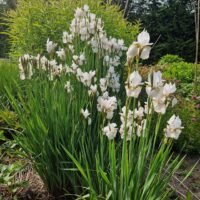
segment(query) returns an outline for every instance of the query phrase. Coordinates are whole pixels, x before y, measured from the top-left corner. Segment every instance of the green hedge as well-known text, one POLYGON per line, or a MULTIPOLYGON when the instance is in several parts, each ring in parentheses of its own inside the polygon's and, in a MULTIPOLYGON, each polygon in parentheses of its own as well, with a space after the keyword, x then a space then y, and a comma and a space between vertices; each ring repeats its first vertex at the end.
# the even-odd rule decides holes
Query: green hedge
MULTIPOLYGON (((194 64, 185 62, 181 57, 174 55, 169 55, 169 54, 162 57, 158 63, 157 68, 163 71, 164 78, 169 79, 176 82, 178 92, 179 96, 179 102, 165 117, 163 121, 163 129, 166 125, 166 121, 170 118, 171 114, 175 111, 177 115, 179 115, 183 123, 184 128, 179 140, 176 142, 175 147, 176 149, 191 153, 200 153, 200 109, 197 107, 200 102, 197 102, 200 100, 194 100, 190 97, 193 95, 194 87, 194 82, 193 84, 194 76, 194 64)), ((199 93, 197 96, 200 96, 200 85, 199 83, 197 90, 199 93)), ((200 81, 200 76, 198 78, 200 81)))
POLYGON ((19 0, 17 8, 15 11, 13 10, 8 13, 9 30, 8 33, 10 37, 11 47, 11 56, 17 57, 25 53, 30 53, 34 54, 43 51, 47 38, 56 41, 61 41, 63 31, 68 31, 70 23, 73 18, 73 14, 75 9, 79 6, 83 6, 84 4, 88 4, 91 11, 96 13, 100 17, 103 19, 107 33, 115 37, 124 39, 126 44, 130 44, 135 38, 139 31, 140 26, 139 22, 134 25, 129 24, 126 20, 124 20, 122 14, 117 6, 105 4, 102 0, 58 0, 60 1, 54 0, 49 1, 43 0, 19 0))
POLYGON ((177 80, 181 82, 179 83, 192 83, 194 79, 194 63, 190 63, 183 61, 185 60, 177 55, 175 55, 167 54, 160 59, 157 65, 157 68, 163 71, 163 76, 167 79, 177 80))
MULTIPOLYGON (((167 79, 175 81, 177 84, 178 91, 180 95, 184 97, 188 97, 193 95, 194 87, 194 70, 195 66, 194 63, 190 63, 183 61, 184 60, 180 57, 176 55, 172 55, 168 54, 161 58, 156 67, 158 69, 162 71, 163 71, 163 75, 165 79, 167 79)), ((200 65, 198 65, 198 75, 197 80, 198 82, 196 90, 199 97, 200 93, 200 65)))
POLYGON ((181 61, 183 62, 171 63, 165 68, 163 75, 165 75, 163 76, 169 79, 172 79, 181 81, 181 83, 189 83, 193 82, 194 76, 194 65, 193 63, 189 63, 185 62, 181 61))

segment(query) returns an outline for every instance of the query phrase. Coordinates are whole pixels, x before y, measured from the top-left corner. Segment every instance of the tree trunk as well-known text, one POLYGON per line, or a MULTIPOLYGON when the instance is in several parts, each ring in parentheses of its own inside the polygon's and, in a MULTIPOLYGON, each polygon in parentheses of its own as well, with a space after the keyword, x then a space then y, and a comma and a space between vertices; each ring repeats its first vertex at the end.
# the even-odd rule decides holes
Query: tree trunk
POLYGON ((200 21, 199 23, 200 19, 200 0, 197 0, 197 8, 195 10, 195 24, 196 40, 196 48, 195 63, 195 71, 194 84, 194 88, 195 94, 197 93, 198 77, 198 61, 199 45, 199 29, 200 21))
POLYGON ((124 10, 124 18, 126 18, 127 14, 130 1, 131 0, 126 0, 126 2, 124 10))

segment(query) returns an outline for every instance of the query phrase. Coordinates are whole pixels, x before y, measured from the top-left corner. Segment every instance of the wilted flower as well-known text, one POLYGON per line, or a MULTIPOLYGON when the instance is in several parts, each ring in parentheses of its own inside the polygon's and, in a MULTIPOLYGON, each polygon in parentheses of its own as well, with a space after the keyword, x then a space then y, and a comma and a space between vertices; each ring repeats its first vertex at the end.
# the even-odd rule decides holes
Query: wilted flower
POLYGON ((80 8, 77 8, 75 11, 75 16, 74 14, 75 18, 80 18, 84 15, 84 11, 80 8))
POLYGON ((66 57, 66 54, 64 49, 60 49, 59 51, 56 51, 56 53, 60 59, 64 61, 66 57))
POLYGON ((63 69, 63 68, 62 64, 58 64, 60 65, 54 65, 53 68, 52 72, 53 76, 60 76, 63 69))
POLYGON ((129 77, 128 76, 128 80, 127 83, 125 87, 126 89, 126 93, 128 97, 131 97, 138 98, 139 95, 141 91, 142 87, 141 88, 142 82, 141 83, 142 79, 142 78, 138 72, 139 71, 133 71, 135 72, 131 73, 129 77))
MULTIPOLYGON (((133 125, 127 126, 126 129, 127 133, 126 131, 126 141, 130 141, 133 136, 135 124, 133 125)), ((120 126, 120 130, 119 130, 121 137, 121 139, 124 139, 125 135, 125 124, 123 124, 120 126)))
MULTIPOLYGON (((73 62, 72 61, 71 70, 72 68, 72 73, 76 74, 78 69, 78 65, 73 62)), ((82 72, 82 71, 81 70, 81 72, 82 72)))
POLYGON ((52 68, 56 68, 58 63, 57 62, 56 60, 51 60, 50 62, 49 60, 49 64, 52 68))
POLYGON ((79 57, 78 55, 73 55, 73 59, 76 64, 82 66, 86 60, 85 55, 84 53, 81 53, 79 57))
POLYGON ((62 40, 63 38, 63 43, 65 44, 72 43, 73 40, 73 36, 67 32, 65 32, 67 31, 63 32, 63 36, 62 40))
POLYGON ((147 102, 145 102, 144 109, 144 113, 147 114, 151 114, 152 112, 152 105, 147 102))
POLYGON ((125 128, 126 126, 126 131, 127 131, 126 135, 126 139, 127 141, 131 140, 131 139, 133 135, 135 124, 133 120, 133 111, 129 110, 124 106, 122 109, 122 113, 118 113, 120 114, 120 119, 122 123, 120 127, 120 130, 119 131, 122 139, 124 138, 125 134, 125 128))
POLYGON ((25 80, 26 76, 25 78, 25 74, 23 70, 20 70, 20 78, 21 80, 25 80))
POLYGON ((139 138, 142 134, 144 137, 144 134, 146 127, 147 120, 145 119, 141 121, 141 124, 136 124, 136 129, 137 127, 136 134, 139 138))
POLYGON ((120 88, 120 78, 119 74, 115 73, 111 74, 110 73, 109 81, 109 85, 108 85, 112 90, 114 92, 119 92, 120 88))
POLYGON ((168 104, 167 106, 166 101, 166 97, 164 96, 156 96, 158 97, 154 97, 153 100, 153 105, 155 112, 163 114, 165 114, 168 104))
POLYGON ((49 54, 53 53, 54 52, 56 47, 57 47, 57 43, 53 43, 53 42, 49 40, 49 37, 46 44, 46 49, 49 54))
POLYGON ((72 45, 70 45, 68 46, 70 51, 73 53, 74 53, 74 46, 72 45))
POLYGON ((182 123, 179 117, 180 116, 176 116, 174 115, 168 120, 167 125, 168 126, 164 129, 165 135, 165 136, 169 138, 178 139, 179 136, 183 128, 181 125, 182 125, 182 123))
POLYGON ((99 45, 97 40, 94 38, 92 38, 90 42, 90 44, 94 53, 98 53, 99 49, 99 45))
POLYGON ((33 67, 31 63, 29 63, 28 68, 28 77, 27 75, 28 79, 32 79, 31 78, 33 74, 33 67))
POLYGON ((43 70, 47 70, 47 68, 49 64, 49 63, 48 59, 44 56, 42 56, 40 60, 41 65, 43 70))
POLYGON ((25 80, 25 73, 21 71, 20 72, 20 78, 21 80, 25 80))
POLYGON ((33 57, 28 54, 25 54, 19 58, 19 64, 20 78, 21 80, 25 80, 26 78, 31 79, 31 78, 33 74, 33 67, 32 62, 34 58, 35 57, 33 57))
POLYGON ((122 39, 118 39, 118 49, 121 50, 127 50, 127 47, 125 47, 124 40, 122 39))
POLYGON ((66 93, 70 93, 73 89, 72 85, 71 85, 70 81, 67 81, 64 87, 64 89, 68 92, 66 93))
POLYGON ((20 74, 20 78, 21 80, 25 80, 25 74, 23 66, 21 60, 21 58, 19 58, 19 66, 18 64, 20 74))
POLYGON ((79 65, 83 65, 86 60, 85 55, 84 53, 81 53, 79 57, 78 62, 79 65))
POLYGON ((20 60, 21 58, 21 62, 26 62, 27 63, 31 58, 32 57, 28 54, 23 54, 25 55, 21 56, 20 60))
POLYGON ((105 92, 106 91, 108 86, 108 82, 106 78, 101 78, 100 81, 100 87, 102 92, 105 92))
POLYGON ((172 100, 172 107, 174 107, 178 102, 178 100, 174 97, 172 100))
POLYGON ((124 123, 125 125, 125 121, 126 119, 126 123, 127 127, 132 125, 133 121, 133 111, 129 110, 127 112, 127 108, 124 106, 122 109, 122 113, 118 113, 120 114, 120 119, 123 125, 124 123), (127 120, 126 117, 126 111, 127 113, 127 120))
POLYGON ((86 12, 90 11, 89 10, 89 6, 85 4, 83 7, 83 10, 86 12))
POLYGON ((66 64, 63 70, 65 71, 65 75, 66 74, 74 73, 73 69, 66 64))
POLYGON ((77 70, 77 77, 84 85, 89 87, 91 84, 92 80, 94 77, 96 73, 95 71, 83 72, 82 71, 79 67, 77 70))
POLYGON ((116 123, 110 123, 105 127, 103 129, 103 134, 107 136, 109 140, 111 140, 115 138, 117 133, 118 128, 117 130, 116 126, 117 127, 116 123))
POLYGON ((144 114, 144 108, 140 106, 138 109, 135 109, 134 114, 134 118, 136 119, 137 118, 141 120, 143 118, 144 114))
POLYGON ((94 21, 96 19, 96 15, 94 13, 90 13, 89 16, 92 21, 94 21))

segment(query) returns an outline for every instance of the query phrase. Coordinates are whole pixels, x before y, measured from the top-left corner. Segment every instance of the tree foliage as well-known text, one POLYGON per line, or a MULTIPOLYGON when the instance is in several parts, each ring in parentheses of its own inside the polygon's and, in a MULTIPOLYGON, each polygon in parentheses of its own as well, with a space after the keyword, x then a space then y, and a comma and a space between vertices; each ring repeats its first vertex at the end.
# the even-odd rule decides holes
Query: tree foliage
MULTIPOLYGON (((159 58, 168 53, 172 54, 176 54, 182 57, 187 61, 194 61, 195 55, 195 25, 194 18, 193 7, 190 0, 167 0, 163 1, 159 0, 131 0, 129 6, 126 17, 132 22, 139 19, 142 23, 142 26, 150 32, 151 37, 151 41, 154 42, 158 39, 158 43, 154 47, 152 58, 156 62, 159 58)), ((122 8, 124 5, 122 2, 122 8)))
POLYGON ((126 45, 130 44, 136 36, 139 30, 139 24, 133 25, 124 20, 122 13, 119 11, 119 7, 115 5, 110 5, 106 3, 101 0, 93 1, 95 0, 77 0, 79 1, 71 0, 53 0, 49 1, 43 0, 32 0, 28 1, 24 0, 18 0, 17 9, 11 11, 8 15, 9 29, 8 33, 10 37, 11 47, 11 53, 13 57, 18 57, 25 53, 43 53, 44 45, 49 37, 52 40, 61 41, 61 36, 64 31, 68 31, 70 23, 73 17, 73 13, 76 8, 87 4, 90 6, 91 11, 95 12, 97 16, 101 17, 104 21, 104 26, 108 34, 108 35, 112 35, 117 38, 124 38, 126 45))
POLYGON ((6 3, 5 5, 3 1, 1 2, 0 0, 0 58, 3 57, 7 56, 6 55, 7 49, 7 43, 6 41, 7 37, 3 34, 1 33, 4 32, 6 28, 4 24, 4 20, 2 18, 6 9, 6 3))
POLYGON ((8 37, 5 33, 7 30, 7 26, 5 18, 6 18, 6 12, 11 9, 15 9, 16 7, 16 0, 0 0, 0 58, 3 58, 8 57, 9 46, 8 37))

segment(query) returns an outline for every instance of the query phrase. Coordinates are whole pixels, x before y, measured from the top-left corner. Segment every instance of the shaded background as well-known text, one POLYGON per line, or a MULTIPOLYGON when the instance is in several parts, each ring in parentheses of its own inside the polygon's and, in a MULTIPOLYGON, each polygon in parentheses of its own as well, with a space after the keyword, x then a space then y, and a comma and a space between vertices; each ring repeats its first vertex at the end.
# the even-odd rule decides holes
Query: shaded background
MULTIPOLYGON (((124 17, 132 23, 134 23, 139 20, 141 23, 141 27, 147 29, 151 36, 151 41, 153 42, 157 41, 157 43, 154 47, 154 53, 152 53, 151 58, 148 62, 157 62, 163 55, 168 54, 175 54, 181 56, 186 61, 190 62, 194 62, 195 54, 195 22, 194 18, 195 0, 111 0, 104 0, 107 2, 114 4, 118 4, 121 10, 124 10, 124 17)), ((0 0, 0 17, 1 15, 0 24, 0 57, 3 58, 8 57, 9 48, 9 44, 8 37, 4 33, 7 29, 4 18, 5 16, 4 12, 10 9, 15 9, 17 5, 16 0, 0 0)))

